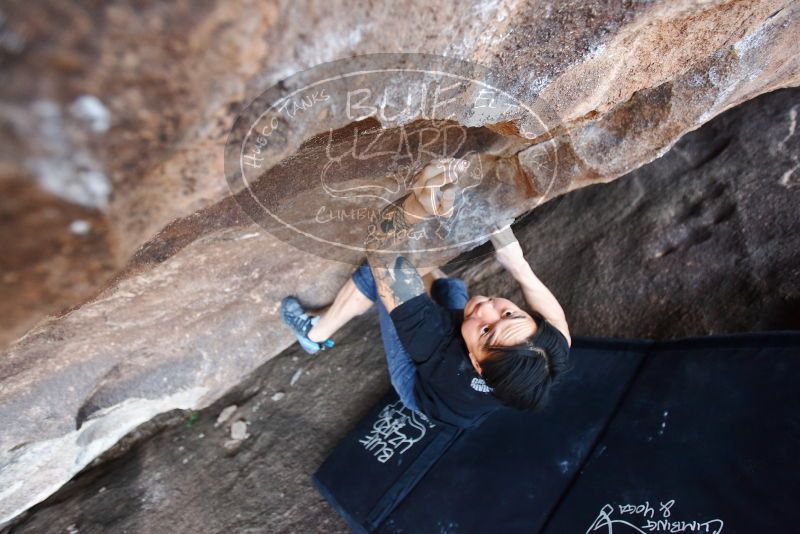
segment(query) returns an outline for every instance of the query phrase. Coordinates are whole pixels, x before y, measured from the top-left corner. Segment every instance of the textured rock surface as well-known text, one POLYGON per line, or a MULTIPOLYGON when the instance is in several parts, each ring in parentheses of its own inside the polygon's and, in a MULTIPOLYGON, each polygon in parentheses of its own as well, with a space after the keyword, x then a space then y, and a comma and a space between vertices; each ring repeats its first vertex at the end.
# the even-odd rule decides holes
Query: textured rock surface
MULTIPOLYGON (((719 333, 800 328, 800 220, 796 208, 800 199, 796 114, 800 107, 800 90, 784 90, 759 98, 729 112, 681 140, 666 156, 612 183, 593 186, 565 195, 539 208, 517 225, 517 234, 532 265, 564 304, 574 335, 668 338, 719 333)), ((138 430, 153 437, 130 448, 133 437, 125 440, 108 454, 115 459, 88 469, 51 498, 33 509, 13 532, 166 532, 349 532, 346 526, 312 487, 309 477, 335 444, 389 386, 383 352, 374 342, 379 337, 376 316, 370 312, 344 328, 334 351, 313 359, 294 346, 259 368, 249 379, 195 417, 172 411, 138 430), (232 423, 246 420, 249 438, 226 448, 232 423), (215 424, 220 413, 233 404, 235 409, 222 426, 215 424)), ((448 269, 468 278, 473 291, 519 297, 512 281, 481 248, 448 269)))
MULTIPOLYGON (((798 84, 800 73, 797 44, 800 6, 794 1, 748 1, 724 2, 584 3, 506 2, 466 4, 397 2, 373 6, 340 2, 222 2, 154 4, 140 8, 121 4, 93 9, 71 2, 3 6, 2 63, 12 83, 2 85, 2 178, 26 174, 61 197, 106 211, 109 249, 96 251, 89 266, 112 256, 111 268, 127 265, 97 296, 63 316, 42 322, 0 358, 0 522, 46 496, 129 430, 161 411, 207 405, 291 342, 275 316, 278 297, 292 291, 313 305, 327 302, 350 268, 291 248, 258 230, 226 195, 221 147, 240 105, 291 72, 338 57, 374 52, 420 51, 463 57, 497 69, 519 96, 540 94, 556 106, 562 126, 557 135, 560 174, 549 196, 617 177, 657 157, 683 135, 729 107, 770 89, 798 84)), ((655 256, 707 232, 690 225, 645 249, 655 256)), ((535 182, 538 144, 518 154, 521 170, 535 182)), ((515 203, 492 208, 519 215, 543 199, 520 196, 515 203)), ((27 325, 43 311, 56 311, 68 303, 62 301, 32 311, 14 323, 27 325)), ((295 142, 320 133, 312 124, 295 142)), ((101 284, 103 276, 84 276, 101 284)))
POLYGON ((43 191, 29 180, 9 177, 0 181, 0 240, 4 247, 0 262, 0 346, 6 346, 26 332, 44 315, 65 309, 93 295, 98 285, 107 281, 115 269, 106 217, 100 211, 71 203, 43 191))
MULTIPOLYGON (((7 4, 0 11, 0 63, 11 83, 1 86, 0 176, 24 173, 67 199, 108 208, 116 268, 124 264, 135 250, 171 221, 214 204, 227 194, 220 148, 240 106, 285 76, 320 63, 355 54, 410 51, 442 54, 477 61, 501 72, 521 95, 540 94, 555 105, 573 140, 563 139, 561 158, 568 163, 561 188, 610 179, 656 157, 681 135, 729 106, 771 89, 798 83, 798 56, 793 36, 798 33, 798 6, 791 1, 677 2, 536 2, 506 1, 452 4, 395 2, 372 5, 349 2, 259 2, 243 1, 89 7, 75 1, 7 4), (81 113, 88 94, 100 103, 81 113)), ((29 311, 19 310, 21 324, 29 325, 45 311, 60 312, 60 305, 29 311)), ((535 162, 535 150, 521 160, 535 162)))

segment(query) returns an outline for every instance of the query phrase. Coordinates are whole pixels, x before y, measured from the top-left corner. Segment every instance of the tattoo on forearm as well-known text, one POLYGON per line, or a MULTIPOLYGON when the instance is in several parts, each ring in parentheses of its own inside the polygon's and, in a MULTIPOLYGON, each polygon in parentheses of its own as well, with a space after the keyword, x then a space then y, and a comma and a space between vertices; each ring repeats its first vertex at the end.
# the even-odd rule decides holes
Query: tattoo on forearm
POLYGON ((386 234, 393 232, 407 231, 411 226, 406 217, 407 215, 403 207, 404 203, 411 194, 407 194, 391 204, 382 210, 379 223, 381 228, 381 233, 386 234))
POLYGON ((425 291, 422 280, 413 264, 406 258, 398 253, 392 253, 393 249, 402 246, 410 239, 415 239, 413 226, 407 220, 403 204, 405 196, 384 209, 377 224, 371 227, 365 244, 369 261, 380 298, 389 311, 425 291))
POLYGON ((378 266, 372 265, 372 272, 375 280, 378 293, 386 308, 390 311, 401 304, 425 292, 424 284, 413 264, 404 257, 400 256, 395 258, 392 267, 378 266))
POLYGON ((419 241, 427 236, 426 225, 417 221, 415 225, 408 220, 409 216, 404 207, 404 201, 410 195, 406 195, 383 209, 380 214, 377 223, 368 225, 365 246, 368 251, 391 251, 403 247, 410 241, 419 241))

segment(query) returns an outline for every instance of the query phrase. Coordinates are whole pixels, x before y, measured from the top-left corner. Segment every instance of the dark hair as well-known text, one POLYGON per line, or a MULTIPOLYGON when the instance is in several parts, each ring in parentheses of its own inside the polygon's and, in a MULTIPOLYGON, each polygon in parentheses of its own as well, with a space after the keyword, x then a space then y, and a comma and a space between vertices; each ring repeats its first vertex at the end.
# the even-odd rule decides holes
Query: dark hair
POLYGON ((494 389, 493 394, 506 405, 517 409, 535 411, 546 404, 553 383, 558 377, 569 369, 569 344, 561 332, 539 314, 532 314, 538 325, 536 333, 522 343, 512 346, 490 346, 486 348, 487 356, 480 364, 482 376, 487 384, 494 389))

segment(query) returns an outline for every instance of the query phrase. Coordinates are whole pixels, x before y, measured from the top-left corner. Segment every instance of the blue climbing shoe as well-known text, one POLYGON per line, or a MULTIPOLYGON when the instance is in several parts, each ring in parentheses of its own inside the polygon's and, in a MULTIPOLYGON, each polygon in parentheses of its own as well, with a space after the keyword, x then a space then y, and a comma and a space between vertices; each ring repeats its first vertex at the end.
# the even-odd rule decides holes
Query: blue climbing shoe
POLYGON ((318 321, 320 317, 308 315, 303 308, 298 299, 292 296, 288 296, 282 300, 280 310, 281 318, 282 322, 290 328, 298 340, 302 348, 310 354, 315 354, 318 352, 334 346, 334 340, 328 339, 321 343, 313 341, 306 336, 311 329, 318 321))

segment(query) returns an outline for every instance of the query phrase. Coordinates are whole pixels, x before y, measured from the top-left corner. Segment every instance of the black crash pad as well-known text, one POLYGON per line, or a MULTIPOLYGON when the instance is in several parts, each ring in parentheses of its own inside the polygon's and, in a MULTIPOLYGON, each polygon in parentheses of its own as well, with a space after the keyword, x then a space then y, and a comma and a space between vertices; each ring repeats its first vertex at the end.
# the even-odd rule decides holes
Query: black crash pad
POLYGON ((313 483, 356 532, 488 532, 509 533, 742 532, 792 531, 800 522, 800 508, 792 503, 800 494, 800 462, 793 455, 800 447, 800 332, 713 336, 665 342, 574 337, 572 353, 573 369, 554 393, 548 408, 538 415, 505 409, 492 416, 478 429, 466 431, 433 425, 403 408, 392 391, 348 435, 313 476, 313 483))

